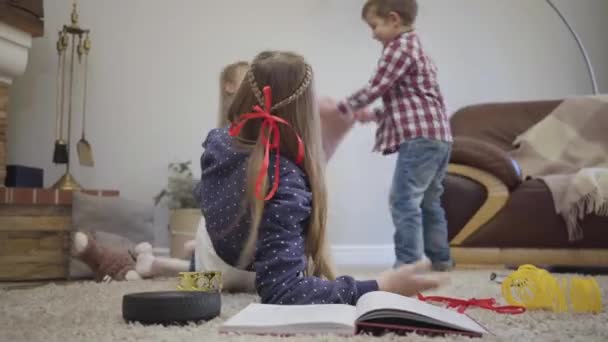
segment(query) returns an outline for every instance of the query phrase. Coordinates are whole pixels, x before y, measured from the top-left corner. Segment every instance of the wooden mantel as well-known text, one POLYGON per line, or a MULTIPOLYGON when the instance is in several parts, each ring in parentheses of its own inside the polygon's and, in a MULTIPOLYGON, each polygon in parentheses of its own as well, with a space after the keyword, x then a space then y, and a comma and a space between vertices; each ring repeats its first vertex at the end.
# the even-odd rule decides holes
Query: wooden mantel
POLYGON ((8 110, 9 94, 8 90, 14 79, 23 74, 27 65, 28 57, 33 38, 40 37, 44 35, 43 10, 43 0, 0 0, 0 187, 4 186, 6 174, 7 150, 7 134, 9 114, 8 110))
POLYGON ((34 38, 43 36, 44 31, 43 16, 43 0, 0 0, 0 21, 14 28, 27 33, 34 38))

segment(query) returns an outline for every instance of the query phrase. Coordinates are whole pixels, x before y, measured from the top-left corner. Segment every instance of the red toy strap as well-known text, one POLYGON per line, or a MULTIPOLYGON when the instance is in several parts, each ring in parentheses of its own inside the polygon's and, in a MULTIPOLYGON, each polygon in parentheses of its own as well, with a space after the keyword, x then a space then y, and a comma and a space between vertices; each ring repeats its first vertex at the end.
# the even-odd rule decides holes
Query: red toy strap
POLYGON ((497 306, 495 299, 491 298, 481 299, 475 299, 475 298, 467 300, 455 298, 436 296, 428 296, 426 297, 419 293, 417 295, 419 300, 427 302, 436 302, 447 303, 447 308, 457 308, 458 313, 463 313, 469 307, 478 307, 504 314, 520 314, 526 311, 525 307, 508 305, 506 306, 497 306))
POLYGON ((262 200, 268 200, 272 198, 276 192, 279 184, 280 160, 280 140, 279 123, 286 125, 292 129, 298 141, 298 154, 296 160, 297 165, 301 165, 304 157, 304 145, 300 137, 290 124, 285 120, 270 113, 272 105, 272 94, 270 86, 265 86, 263 89, 265 104, 263 109, 257 105, 253 107, 253 113, 242 114, 236 123, 232 123, 228 133, 232 136, 237 136, 248 120, 253 119, 262 118, 263 120, 260 130, 262 142, 265 146, 265 150, 264 159, 260 169, 256 183, 256 196, 262 200), (273 186, 271 190, 265 198, 261 195, 263 180, 267 176, 270 160, 270 151, 273 148, 276 152, 275 169, 273 186))

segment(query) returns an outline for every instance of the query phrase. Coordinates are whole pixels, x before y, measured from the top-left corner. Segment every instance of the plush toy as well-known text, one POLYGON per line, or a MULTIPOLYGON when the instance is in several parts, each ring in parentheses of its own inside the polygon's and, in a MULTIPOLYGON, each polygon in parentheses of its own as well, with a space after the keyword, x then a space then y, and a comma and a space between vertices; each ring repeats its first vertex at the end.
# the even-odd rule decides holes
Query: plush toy
POLYGON ((136 245, 134 249, 134 256, 129 249, 118 250, 98 244, 91 233, 75 232, 73 242, 73 256, 87 265, 93 272, 95 281, 106 281, 110 279, 119 281, 126 280, 138 280, 143 278, 135 271, 136 262, 135 261, 138 256, 152 254, 152 246, 148 243, 141 243, 136 245))
MULTIPOLYGON (((152 247, 149 243, 145 242, 137 244, 132 250, 127 248, 113 248, 109 246, 101 245, 91 233, 77 232, 74 235, 72 250, 73 256, 87 265, 93 272, 95 281, 124 281, 137 280, 159 276, 175 276, 180 272, 184 272, 189 270, 190 261, 185 260, 153 256, 152 247)), ((185 242, 184 248, 189 254, 193 253, 194 247, 194 240, 185 242)))
MULTIPOLYGON (((191 261, 177 258, 163 257, 155 256, 151 253, 139 253, 136 258, 136 264, 135 269, 140 276, 144 278, 158 277, 161 276, 169 277, 178 275, 181 272, 188 272, 191 268, 191 261)), ((188 255, 192 256, 195 248, 195 240, 189 240, 184 243, 184 250, 188 255)))

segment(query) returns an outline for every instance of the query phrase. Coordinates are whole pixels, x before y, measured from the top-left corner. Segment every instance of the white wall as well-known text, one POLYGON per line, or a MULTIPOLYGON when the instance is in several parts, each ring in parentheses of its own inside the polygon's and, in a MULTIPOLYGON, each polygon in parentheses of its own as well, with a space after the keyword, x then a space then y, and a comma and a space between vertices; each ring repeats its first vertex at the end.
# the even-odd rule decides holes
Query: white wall
MULTIPOLYGON (((190 159, 197 165, 205 132, 215 124, 218 94, 217 75, 222 65, 240 59, 249 59, 262 49, 292 49, 305 55, 316 71, 316 82, 319 93, 340 97, 348 94, 367 80, 380 50, 359 16, 362 0, 258 0, 189 1, 133 0, 81 0, 81 22, 92 30, 93 49, 90 59, 88 137, 93 146, 97 167, 90 169, 74 166, 73 173, 85 187, 120 189, 124 197, 147 201, 165 184, 167 162, 190 159)), ((440 68, 442 85, 451 111, 474 102, 552 98, 591 92, 582 59, 566 29, 543 0, 423 0, 418 27, 426 45, 440 68)), ((328 179, 331 196, 330 220, 332 242, 342 245, 390 245, 393 228, 388 214, 387 195, 394 159, 371 154, 373 127, 357 127, 341 147, 331 164, 328 179)), ((60 26, 68 21, 71 0, 45 1, 46 33, 45 38, 35 40, 27 71, 11 88, 9 135, 9 162, 45 168, 45 185, 51 185, 62 173, 63 169, 52 164, 51 157, 54 138, 55 81, 56 63, 55 40, 60 26)), ((602 19, 608 12, 608 0, 558 0, 558 4, 580 32, 595 65, 601 90, 608 91, 608 42, 600 32, 608 32, 608 22, 602 19)), ((74 126, 79 130, 81 118, 75 117, 74 126)))

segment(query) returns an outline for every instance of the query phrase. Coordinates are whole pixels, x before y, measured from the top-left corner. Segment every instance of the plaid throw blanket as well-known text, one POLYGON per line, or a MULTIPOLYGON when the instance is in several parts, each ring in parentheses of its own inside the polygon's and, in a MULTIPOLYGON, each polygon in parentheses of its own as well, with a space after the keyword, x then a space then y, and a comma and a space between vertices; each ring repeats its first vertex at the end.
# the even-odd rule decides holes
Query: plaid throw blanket
POLYGON ((511 156, 518 162, 525 178, 539 178, 546 183, 552 194, 556 210, 565 220, 570 241, 582 239, 583 233, 579 223, 587 215, 592 214, 608 216, 608 95, 567 98, 544 119, 517 138, 514 143, 516 147, 511 156))

